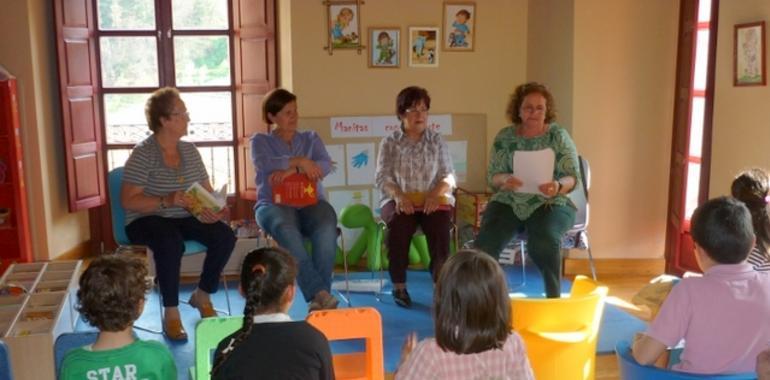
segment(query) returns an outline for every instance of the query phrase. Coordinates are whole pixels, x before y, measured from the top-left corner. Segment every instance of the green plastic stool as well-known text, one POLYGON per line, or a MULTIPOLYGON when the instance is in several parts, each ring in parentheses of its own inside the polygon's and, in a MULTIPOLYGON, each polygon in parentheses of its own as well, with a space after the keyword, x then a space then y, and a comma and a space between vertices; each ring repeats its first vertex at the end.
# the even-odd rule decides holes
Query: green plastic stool
MULTIPOLYGON (((206 318, 202 319, 197 323, 195 331, 195 356, 194 379, 199 380, 209 380, 212 368, 211 357, 211 351, 216 349, 221 340, 241 328, 243 324, 243 316, 232 316, 230 317, 206 318)), ((193 367, 190 372, 193 373, 193 367)))

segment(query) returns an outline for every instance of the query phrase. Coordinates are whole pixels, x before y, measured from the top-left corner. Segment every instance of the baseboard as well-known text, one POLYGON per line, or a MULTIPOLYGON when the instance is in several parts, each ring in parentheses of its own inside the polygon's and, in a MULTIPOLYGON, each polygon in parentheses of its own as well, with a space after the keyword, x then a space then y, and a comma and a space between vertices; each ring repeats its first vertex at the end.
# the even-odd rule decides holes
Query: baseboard
MULTIPOLYGON (((602 275, 625 275, 656 276, 665 273, 665 259, 594 259, 597 276, 602 275)), ((579 274, 591 275, 589 260, 585 259, 571 258, 566 258, 564 265, 564 274, 571 276, 579 274)))

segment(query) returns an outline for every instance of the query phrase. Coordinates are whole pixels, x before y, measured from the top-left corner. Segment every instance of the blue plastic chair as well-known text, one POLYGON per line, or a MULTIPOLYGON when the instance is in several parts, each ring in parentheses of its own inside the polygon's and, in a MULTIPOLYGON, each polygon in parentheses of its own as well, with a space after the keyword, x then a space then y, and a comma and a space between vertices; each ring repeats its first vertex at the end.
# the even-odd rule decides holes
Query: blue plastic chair
MULTIPOLYGON (((54 352, 56 376, 58 379, 60 372, 62 363, 64 358, 68 352, 76 348, 92 344, 96 341, 98 334, 96 331, 90 331, 88 332, 81 332, 63 333, 57 338, 54 344, 54 352)), ((4 378, 1 375, 0 378, 4 378)))
POLYGON ((641 365, 632 357, 629 342, 620 340, 617 344, 615 349, 620 371, 621 379, 626 380, 645 380, 649 379, 662 380, 694 380, 698 379, 733 380, 750 380, 757 379, 757 375, 753 373, 730 374, 720 375, 706 375, 694 374, 664 369, 652 366, 641 365))
MULTIPOLYGON (((121 194, 122 180, 124 171, 124 167, 118 167, 110 171, 108 175, 109 193, 113 236, 117 244, 122 247, 131 245, 125 230, 125 211, 121 202, 121 194)), ((187 240, 184 242, 185 246, 184 256, 189 256, 206 252, 206 247, 202 244, 194 240, 187 240)), ((231 309, 226 279, 223 277, 222 279, 227 306, 227 311, 217 309, 215 310, 231 315, 231 309)), ((159 334, 163 331, 150 329, 139 326, 134 326, 135 328, 146 331, 159 334)), ((159 296, 161 315, 161 320, 163 307, 161 297, 159 296)), ((186 303, 184 300, 180 302, 186 303)))
POLYGON ((13 375, 10 357, 8 348, 6 344, 2 341, 0 341, 0 379, 4 379, 13 380, 13 375))

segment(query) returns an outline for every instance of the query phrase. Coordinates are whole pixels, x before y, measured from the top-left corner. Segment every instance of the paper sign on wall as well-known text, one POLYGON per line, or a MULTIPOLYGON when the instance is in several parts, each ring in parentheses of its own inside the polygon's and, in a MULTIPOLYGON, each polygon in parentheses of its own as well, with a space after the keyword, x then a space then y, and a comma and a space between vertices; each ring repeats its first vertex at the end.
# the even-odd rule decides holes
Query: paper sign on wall
MULTIPOLYGON (((331 138, 359 138, 382 137, 388 136, 399 128, 401 124, 396 116, 364 116, 360 117, 334 117, 330 118, 331 138)), ((451 114, 444 114, 442 115, 429 115, 427 121, 428 127, 442 135, 452 135, 452 118, 451 114)))
POLYGON ((447 141, 450 156, 452 160, 457 182, 466 182, 467 178, 467 141, 447 141))
POLYGON ((376 164, 375 148, 373 143, 364 143, 362 144, 347 144, 346 149, 347 175, 348 173, 347 185, 372 185, 374 181, 375 168, 376 164))
POLYGON ((346 178, 345 174, 346 168, 345 160, 344 145, 327 145, 326 149, 334 165, 334 170, 323 179, 323 185, 325 188, 332 187, 345 186, 346 178))

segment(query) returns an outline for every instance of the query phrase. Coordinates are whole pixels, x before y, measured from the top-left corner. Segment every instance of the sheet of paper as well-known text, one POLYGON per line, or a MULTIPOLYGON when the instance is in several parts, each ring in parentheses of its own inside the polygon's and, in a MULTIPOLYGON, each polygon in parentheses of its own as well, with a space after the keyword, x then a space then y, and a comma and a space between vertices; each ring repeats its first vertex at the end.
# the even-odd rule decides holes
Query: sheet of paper
POLYGON ((345 170, 346 172, 345 158, 344 145, 327 145, 326 149, 329 154, 334 165, 334 169, 322 181, 324 188, 345 186, 346 179, 345 170))
POLYGON ((467 178, 467 141, 447 141, 447 144, 455 173, 456 178, 458 183, 462 182, 466 182, 467 178))
POLYGON ((367 185, 371 186, 374 182, 375 168, 376 164, 375 147, 374 143, 363 143, 359 144, 346 144, 347 172, 348 176, 347 181, 347 185, 367 185))
POLYGON ((551 148, 535 151, 515 151, 513 157, 513 175, 524 183, 517 192, 528 193, 540 193, 538 186, 554 180, 553 176, 555 160, 555 153, 551 148))

